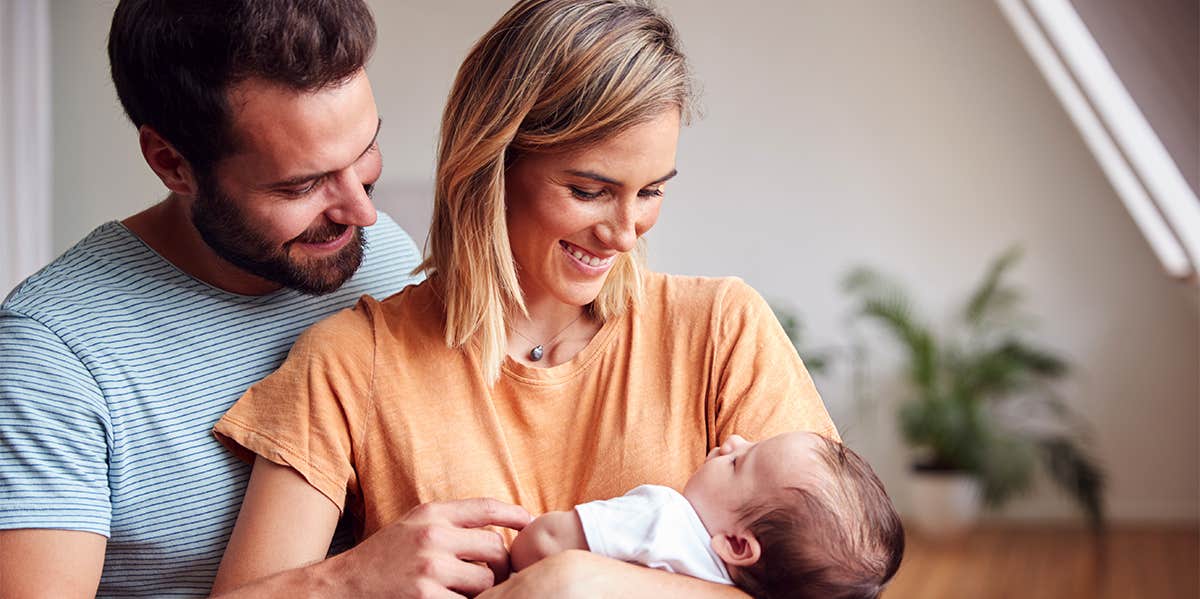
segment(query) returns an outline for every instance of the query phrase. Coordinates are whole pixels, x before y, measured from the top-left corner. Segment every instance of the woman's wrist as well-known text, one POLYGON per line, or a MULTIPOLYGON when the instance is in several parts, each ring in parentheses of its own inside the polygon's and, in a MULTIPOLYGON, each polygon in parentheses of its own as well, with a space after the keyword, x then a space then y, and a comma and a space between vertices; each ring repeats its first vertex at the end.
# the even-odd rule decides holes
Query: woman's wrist
POLYGON ((342 553, 300 569, 304 583, 310 591, 302 596, 318 598, 340 596, 359 596, 357 592, 356 578, 351 574, 356 570, 354 549, 342 553))

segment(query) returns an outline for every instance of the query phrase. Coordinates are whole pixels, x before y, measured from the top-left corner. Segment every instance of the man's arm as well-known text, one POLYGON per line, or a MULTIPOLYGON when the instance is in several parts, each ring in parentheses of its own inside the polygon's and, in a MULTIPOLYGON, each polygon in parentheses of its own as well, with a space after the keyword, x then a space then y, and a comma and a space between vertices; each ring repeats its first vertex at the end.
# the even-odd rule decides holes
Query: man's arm
POLYGON ((108 421, 106 401, 89 370, 57 334, 38 321, 8 309, 0 309, 0 597, 90 597, 96 594, 102 572, 111 510, 108 481, 108 421))
POLYGON ((636 599, 701 598, 724 599, 748 599, 737 587, 707 582, 696 578, 618 561, 586 551, 568 550, 535 563, 527 569, 518 572, 506 582, 496 586, 479 596, 478 599, 514 599, 531 597, 636 599))
POLYGON ((587 550, 588 546, 582 524, 578 515, 573 509, 569 511, 550 512, 538 517, 518 534, 511 547, 511 563, 514 571, 520 571, 545 558, 572 549, 587 550))
POLYGON ((101 577, 107 538, 94 533, 62 530, 34 529, 0 530, 0 596, 11 599, 94 597, 101 577))
POLYGON ((500 534, 477 528, 491 525, 520 529, 530 521, 525 509, 488 499, 474 499, 418 506, 400 520, 380 530, 353 549, 321 562, 336 524, 338 508, 294 470, 259 458, 255 464, 240 514, 212 591, 226 599, 245 597, 320 597, 324 596, 387 597, 448 596, 447 589, 474 596, 507 575, 508 555, 500 534))

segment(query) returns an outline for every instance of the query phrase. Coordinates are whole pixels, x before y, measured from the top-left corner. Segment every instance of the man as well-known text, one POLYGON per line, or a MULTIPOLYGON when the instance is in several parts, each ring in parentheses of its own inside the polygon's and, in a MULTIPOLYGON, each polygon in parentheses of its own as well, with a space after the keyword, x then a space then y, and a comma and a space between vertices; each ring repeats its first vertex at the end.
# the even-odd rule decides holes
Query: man
MULTIPOLYGON (((217 444, 210 427, 246 389, 278 367, 299 332, 366 293, 385 298, 410 283, 419 253, 408 236, 385 215, 377 215, 369 195, 383 165, 376 141, 381 123, 363 67, 374 47, 375 21, 361 0, 196 0, 184 1, 124 0, 115 10, 109 42, 112 77, 125 111, 136 127, 143 157, 170 192, 166 200, 123 221, 104 224, 10 294, 0 309, 0 597, 207 595, 238 511, 250 469, 217 444)), ((481 501, 430 506, 424 520, 479 526, 528 518, 520 509, 481 501)), ((350 563, 370 561, 369 548, 346 555, 350 563)), ((413 527, 406 522, 391 532, 400 544, 413 527)), ((403 559, 406 548, 384 545, 380 551, 403 559)))

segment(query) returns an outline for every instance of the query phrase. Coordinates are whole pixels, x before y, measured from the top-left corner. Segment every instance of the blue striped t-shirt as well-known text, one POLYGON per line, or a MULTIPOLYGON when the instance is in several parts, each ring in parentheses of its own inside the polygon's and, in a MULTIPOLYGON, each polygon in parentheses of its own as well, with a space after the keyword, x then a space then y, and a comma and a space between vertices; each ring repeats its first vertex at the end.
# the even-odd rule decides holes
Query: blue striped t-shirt
POLYGON ((89 531, 108 537, 99 596, 200 596, 208 593, 239 508, 250 469, 217 443, 210 428, 241 394, 280 365, 298 334, 318 320, 352 304, 362 293, 384 298, 416 280, 408 274, 420 259, 413 241, 382 212, 377 223, 366 229, 367 249, 360 269, 339 291, 316 298, 285 289, 263 296, 243 296, 216 289, 176 269, 118 222, 106 223, 14 290, 0 307, 0 529, 35 528, 89 531))

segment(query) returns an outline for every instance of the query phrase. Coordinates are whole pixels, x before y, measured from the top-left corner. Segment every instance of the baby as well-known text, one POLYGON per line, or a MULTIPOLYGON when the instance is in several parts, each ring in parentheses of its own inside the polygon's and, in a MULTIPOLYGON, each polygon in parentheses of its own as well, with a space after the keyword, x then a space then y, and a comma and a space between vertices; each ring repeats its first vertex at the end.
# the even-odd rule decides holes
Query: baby
POLYGON ((682 495, 668 487, 641 485, 622 497, 582 504, 569 511, 547 513, 536 519, 517 536, 510 550, 513 569, 519 570, 551 554, 571 549, 584 549, 618 559, 736 586, 756 597, 845 599, 878 597, 899 566, 904 548, 904 532, 883 486, 864 460, 845 446, 812 433, 796 431, 753 444, 735 435, 710 453, 703 464, 686 483, 682 495))

